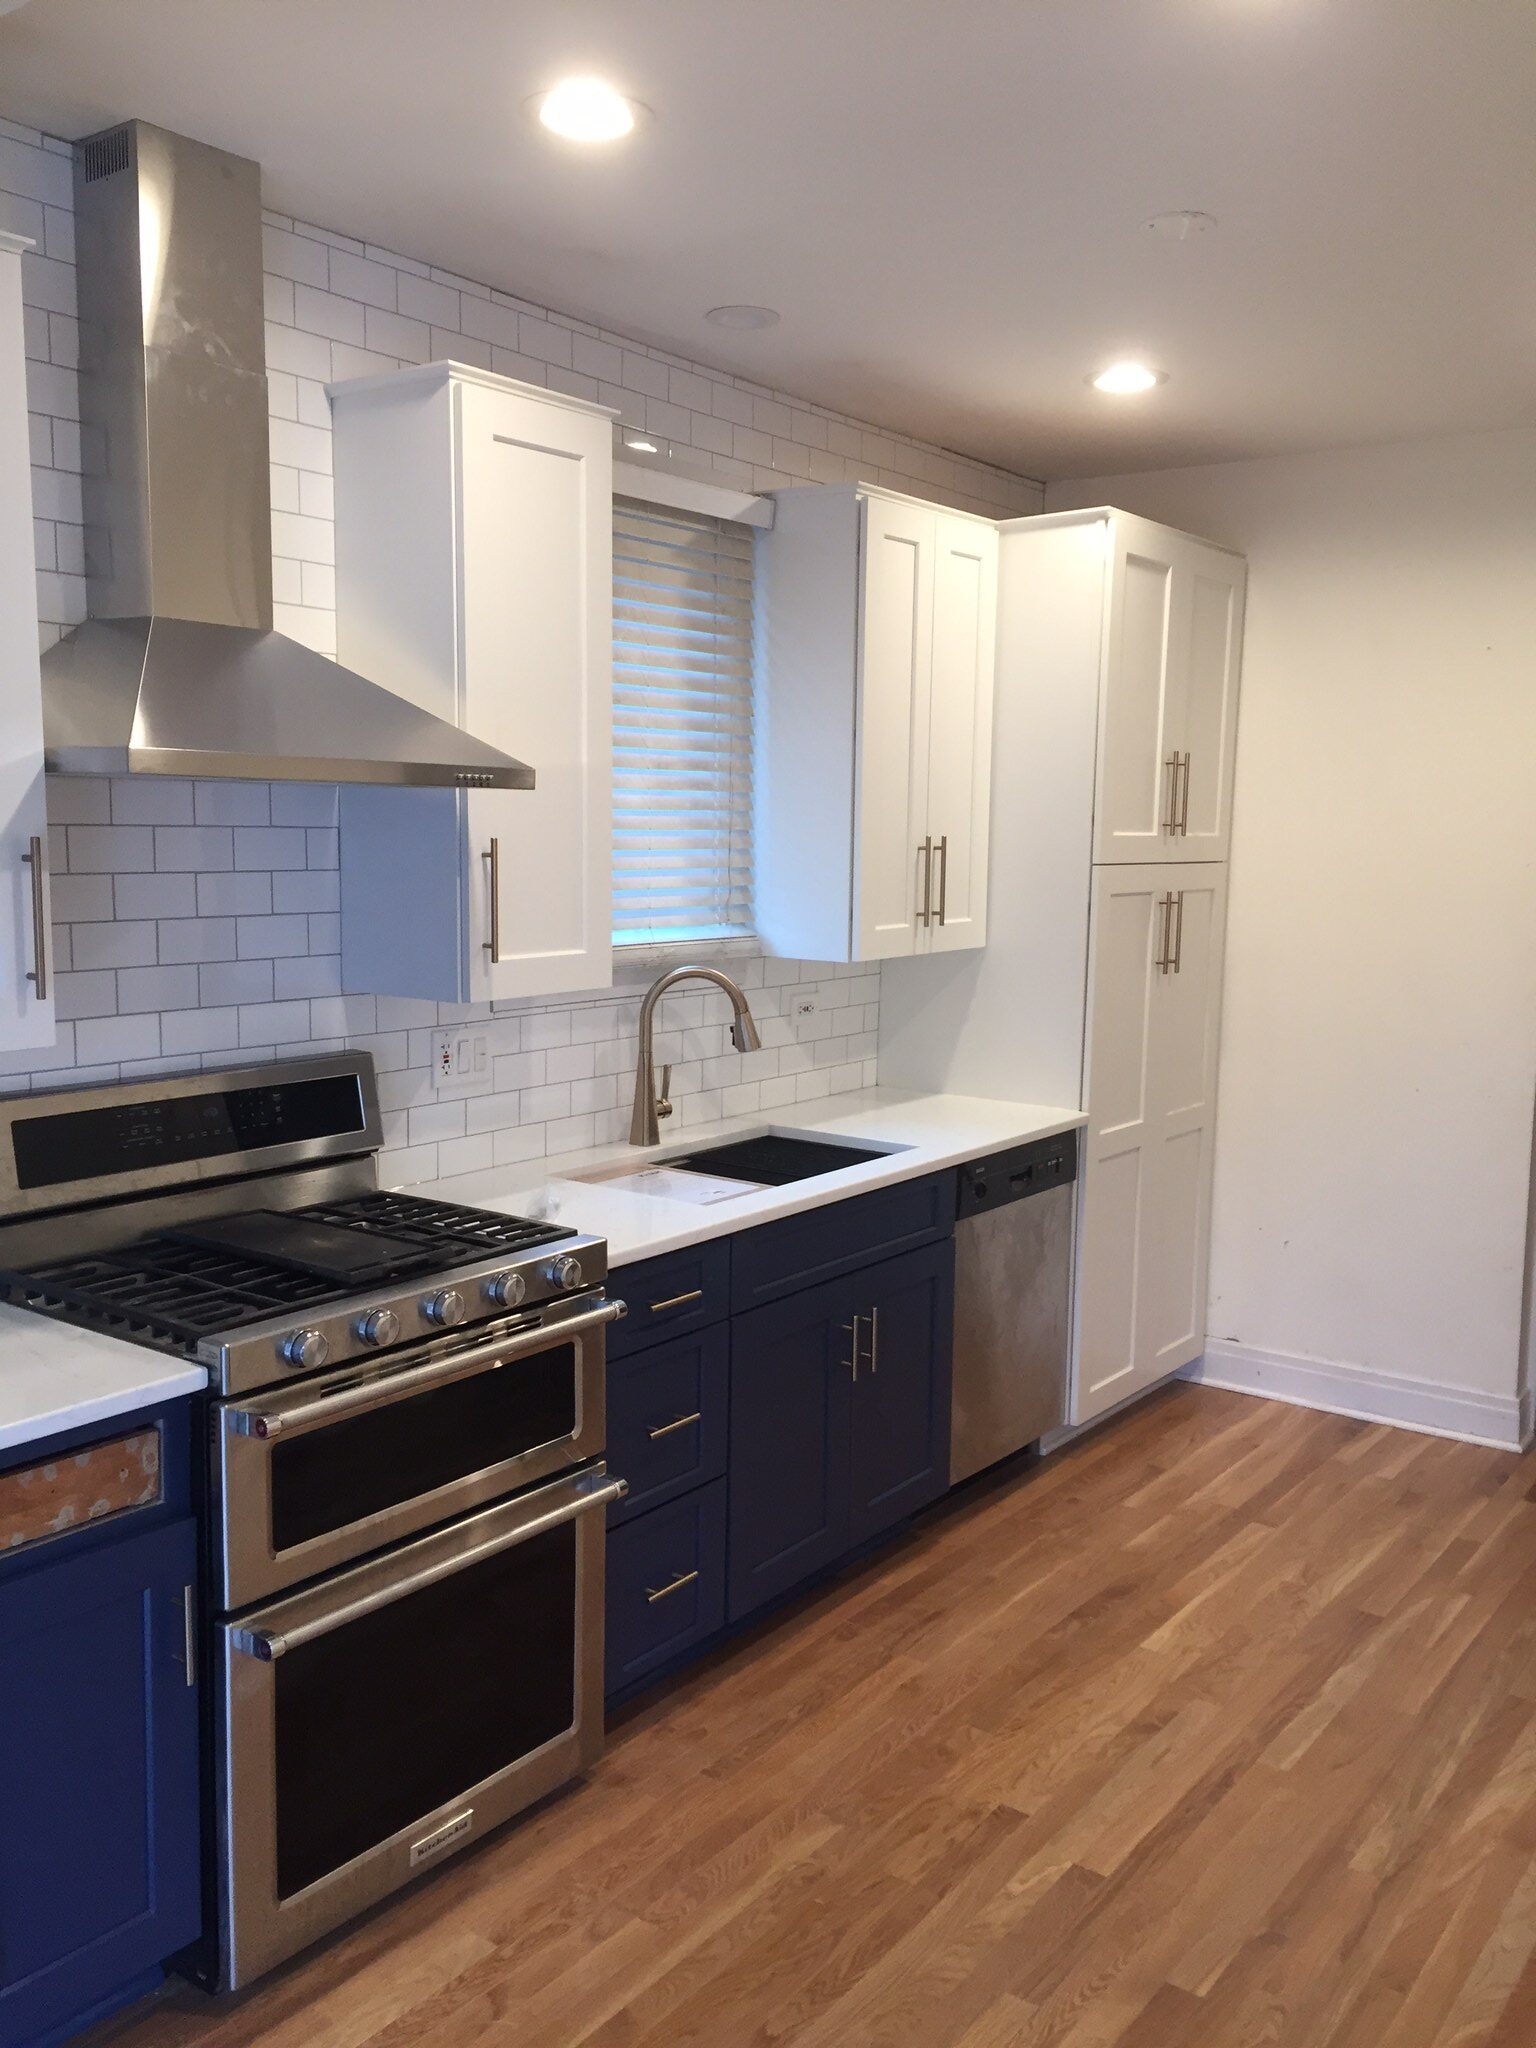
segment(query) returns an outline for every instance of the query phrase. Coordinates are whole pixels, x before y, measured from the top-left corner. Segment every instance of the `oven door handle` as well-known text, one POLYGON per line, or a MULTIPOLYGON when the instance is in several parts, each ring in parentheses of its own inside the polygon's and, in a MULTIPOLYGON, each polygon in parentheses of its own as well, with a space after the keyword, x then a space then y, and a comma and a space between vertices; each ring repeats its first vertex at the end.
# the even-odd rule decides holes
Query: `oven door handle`
POLYGON ((325 1635, 548 1530, 604 1508, 628 1494, 630 1484, 621 1477, 595 1477, 577 1482, 577 1492, 553 1507, 520 1518, 515 1524, 471 1547, 454 1552, 414 1571, 408 1568, 325 1611, 284 1628, 270 1629, 250 1623, 230 1630, 233 1649, 267 1663, 291 1650, 325 1635))
POLYGON ((627 1314, 627 1304, 610 1300, 589 1311, 552 1321, 459 1351, 430 1363, 385 1374, 332 1394, 308 1398, 279 1395, 224 1412, 226 1426, 238 1434, 269 1440, 280 1435, 292 1435, 367 1412, 403 1397, 450 1383, 490 1365, 510 1362, 589 1333, 627 1314))

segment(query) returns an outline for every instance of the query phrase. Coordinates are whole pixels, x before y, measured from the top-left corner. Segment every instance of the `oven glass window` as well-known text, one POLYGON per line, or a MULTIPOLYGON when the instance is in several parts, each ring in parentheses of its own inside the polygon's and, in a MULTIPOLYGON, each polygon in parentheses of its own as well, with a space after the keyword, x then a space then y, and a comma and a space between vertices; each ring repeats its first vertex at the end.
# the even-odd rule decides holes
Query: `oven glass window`
POLYGON ((272 1543, 277 1553, 423 1495, 537 1447, 570 1437, 576 1429, 577 1359, 575 1343, 567 1342, 414 1396, 274 1444, 271 1455, 272 1543))
POLYGON ((287 1898, 534 1751, 573 1725, 576 1616, 576 1525, 566 1522, 289 1651, 274 1662, 278 1893, 287 1898))

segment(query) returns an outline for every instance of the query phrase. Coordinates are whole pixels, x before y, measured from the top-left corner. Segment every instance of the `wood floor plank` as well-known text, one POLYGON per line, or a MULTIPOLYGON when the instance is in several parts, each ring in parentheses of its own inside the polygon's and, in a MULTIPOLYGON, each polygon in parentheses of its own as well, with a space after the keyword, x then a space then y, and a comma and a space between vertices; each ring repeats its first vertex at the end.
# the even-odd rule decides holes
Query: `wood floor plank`
POLYGON ((238 1999, 216 2001, 183 1987, 97 2032, 122 2048, 1536 2048, 1536 1461, 1208 1389, 1178 1386, 1043 1462, 978 1482, 902 1538, 626 1711, 595 1774, 238 1999))

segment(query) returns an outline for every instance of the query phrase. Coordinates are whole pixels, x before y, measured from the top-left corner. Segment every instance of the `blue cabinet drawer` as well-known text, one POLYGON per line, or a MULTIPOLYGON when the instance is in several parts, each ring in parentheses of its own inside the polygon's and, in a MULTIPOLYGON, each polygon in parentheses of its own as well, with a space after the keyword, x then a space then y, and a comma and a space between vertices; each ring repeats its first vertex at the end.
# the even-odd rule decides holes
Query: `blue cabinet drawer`
POLYGON ((730 1308, 730 1257, 728 1240, 718 1240, 618 1269, 609 1279, 608 1292, 628 1305, 628 1316, 608 1330, 608 1358, 625 1357, 664 1337, 700 1329, 725 1318, 730 1308))
POLYGON ((607 1551, 607 1592, 606 1689, 611 1695, 661 1667, 723 1626, 725 1610, 726 1483, 722 1478, 611 1531, 607 1551))
POLYGON ((723 1323, 692 1335, 676 1337, 609 1364, 607 1458, 609 1470, 629 1481, 630 1495, 609 1510, 610 1525, 620 1524, 725 1472, 727 1450, 729 1330, 723 1323))
POLYGON ((853 1270, 858 1266, 942 1239, 952 1231, 955 1217, 955 1173, 947 1170, 741 1232, 732 1242, 731 1293, 733 1311, 739 1314, 853 1270))

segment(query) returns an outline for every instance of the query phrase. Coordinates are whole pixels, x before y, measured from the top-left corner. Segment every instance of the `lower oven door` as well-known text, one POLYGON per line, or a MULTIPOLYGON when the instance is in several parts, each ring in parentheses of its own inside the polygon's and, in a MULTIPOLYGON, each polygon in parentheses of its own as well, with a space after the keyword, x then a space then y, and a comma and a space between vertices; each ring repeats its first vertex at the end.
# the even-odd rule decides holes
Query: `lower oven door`
POLYGON ((604 1508, 626 1489, 599 1465, 476 1514, 219 1628, 221 1683, 218 1838, 222 1986, 241 1986, 590 1765, 602 1749, 604 1508))
POLYGON ((215 1413, 216 1605, 228 1611, 325 1572, 603 1452, 605 1436, 605 1331, 624 1306, 590 1298, 506 1325, 493 1335, 441 1341, 401 1359, 351 1367, 283 1389, 218 1405, 215 1413))

